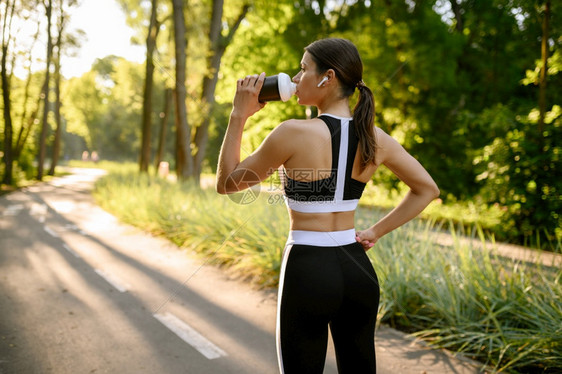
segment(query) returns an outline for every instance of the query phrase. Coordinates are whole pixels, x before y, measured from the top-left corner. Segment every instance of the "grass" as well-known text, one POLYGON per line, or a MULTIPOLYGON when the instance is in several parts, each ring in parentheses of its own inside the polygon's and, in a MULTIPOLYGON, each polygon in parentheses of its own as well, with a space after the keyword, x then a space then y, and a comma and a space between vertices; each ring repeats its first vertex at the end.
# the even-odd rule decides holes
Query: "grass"
MULTIPOLYGON (((370 256, 381 279, 383 299, 380 312, 382 321, 403 330, 409 331, 437 346, 461 352, 490 366, 499 372, 560 372, 562 368, 562 273, 560 269, 525 263, 497 256, 492 249, 476 249, 457 240, 451 247, 440 247, 432 241, 432 224, 417 221, 400 230, 382 238, 375 252, 371 252, 370 256)), ((455 236, 454 228, 450 233, 455 236)))
MULTIPOLYGON (((28 170, 24 171, 16 163, 14 167, 12 184, 8 185, 0 183, 0 196, 6 194, 10 193, 23 188, 28 187, 37 183, 36 175, 37 175, 35 170, 28 170)), ((55 177, 59 177, 69 174, 63 170, 59 167, 56 168, 54 177, 47 174, 49 169, 46 166, 45 173, 42 179, 43 182, 47 182, 51 180, 55 177)), ((4 176, 4 171, 5 165, 0 164, 0 176, 4 176)), ((116 165, 112 166, 116 168, 116 165)))
POLYGON ((164 236, 179 246, 212 257, 211 262, 225 266, 231 273, 263 286, 275 286, 277 282, 282 251, 288 227, 288 222, 285 209, 278 204, 267 204, 267 196, 262 194, 257 201, 246 206, 233 201, 242 198, 238 196, 219 196, 214 191, 202 190, 192 185, 172 183, 162 179, 136 173, 136 169, 131 167, 128 171, 111 173, 97 182, 94 195, 100 205, 117 216, 122 220, 158 235, 164 236))
MULTIPOLYGON (((439 246, 433 238, 434 232, 442 229, 434 220, 415 220, 382 238, 369 254, 380 280, 382 297, 379 312, 379 321, 412 333, 437 346, 460 352, 487 365, 497 372, 562 372, 562 273, 559 268, 519 262, 497 256, 492 248, 476 249, 458 238, 457 229, 452 227, 448 230, 455 240, 451 246, 439 246)), ((253 195, 221 196, 210 190, 201 190, 192 185, 171 183, 165 180, 136 173, 136 166, 132 165, 126 170, 115 170, 97 182, 94 194, 99 203, 122 220, 169 239, 181 247, 197 252, 211 262, 222 266, 230 273, 264 287, 277 286, 281 256, 288 229, 287 210, 275 196, 262 193, 252 203, 253 195)), ((382 216, 382 210, 362 208, 357 211, 356 223, 358 228, 367 227, 382 216)), ((480 232, 483 244, 484 234, 480 232)))

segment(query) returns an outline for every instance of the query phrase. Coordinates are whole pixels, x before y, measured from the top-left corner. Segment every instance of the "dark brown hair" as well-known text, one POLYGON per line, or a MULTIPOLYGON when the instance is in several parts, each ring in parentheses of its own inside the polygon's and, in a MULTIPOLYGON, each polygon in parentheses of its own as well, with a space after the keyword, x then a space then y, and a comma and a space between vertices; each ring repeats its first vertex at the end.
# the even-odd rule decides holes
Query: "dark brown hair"
POLYGON ((336 38, 328 38, 318 40, 308 45, 305 49, 312 57, 317 66, 317 71, 320 75, 330 69, 334 70, 338 79, 341 84, 343 97, 350 97, 358 87, 359 91, 359 98, 353 111, 353 120, 356 133, 359 139, 359 143, 361 152, 361 167, 363 168, 368 164, 375 161, 375 155, 376 141, 374 129, 374 117, 375 109, 374 100, 372 92, 364 83, 362 79, 363 71, 363 65, 358 51, 354 44, 348 40, 336 38))

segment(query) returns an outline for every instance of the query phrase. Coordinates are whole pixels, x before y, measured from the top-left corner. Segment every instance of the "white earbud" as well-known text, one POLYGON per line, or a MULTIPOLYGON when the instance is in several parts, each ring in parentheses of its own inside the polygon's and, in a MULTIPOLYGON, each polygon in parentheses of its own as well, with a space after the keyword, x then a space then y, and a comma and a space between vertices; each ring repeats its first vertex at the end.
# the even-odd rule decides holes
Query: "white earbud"
POLYGON ((324 78, 323 76, 323 78, 317 86, 317 87, 321 87, 323 84, 324 83, 329 79, 326 75, 324 78))

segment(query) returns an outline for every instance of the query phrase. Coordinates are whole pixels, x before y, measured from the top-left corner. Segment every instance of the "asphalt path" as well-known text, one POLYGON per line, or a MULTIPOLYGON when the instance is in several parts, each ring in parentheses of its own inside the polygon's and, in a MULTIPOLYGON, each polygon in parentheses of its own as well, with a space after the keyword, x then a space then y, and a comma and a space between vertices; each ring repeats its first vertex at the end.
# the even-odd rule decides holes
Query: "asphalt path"
MULTIPOLYGON (((70 175, 32 186, 0 197, 0 374, 17 373, 174 373, 277 373, 275 342, 276 291, 257 290, 182 250, 167 241, 118 222, 116 218, 96 206, 91 196, 92 184, 104 172, 94 169, 74 169, 70 175)), ((381 326, 377 332, 377 364, 379 373, 475 373, 479 371, 470 362, 458 359, 443 351, 431 349, 395 330, 381 326)), ((331 343, 324 373, 337 373, 331 343)))

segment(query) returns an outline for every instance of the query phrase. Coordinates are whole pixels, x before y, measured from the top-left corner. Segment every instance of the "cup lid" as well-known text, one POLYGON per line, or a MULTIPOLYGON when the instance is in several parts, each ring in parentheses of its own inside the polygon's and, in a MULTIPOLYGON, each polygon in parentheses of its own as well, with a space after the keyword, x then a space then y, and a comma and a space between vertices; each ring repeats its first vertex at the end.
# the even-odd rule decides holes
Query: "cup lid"
POLYGON ((287 101, 295 94, 296 90, 296 85, 286 73, 278 73, 278 88, 280 97, 283 102, 287 101))

